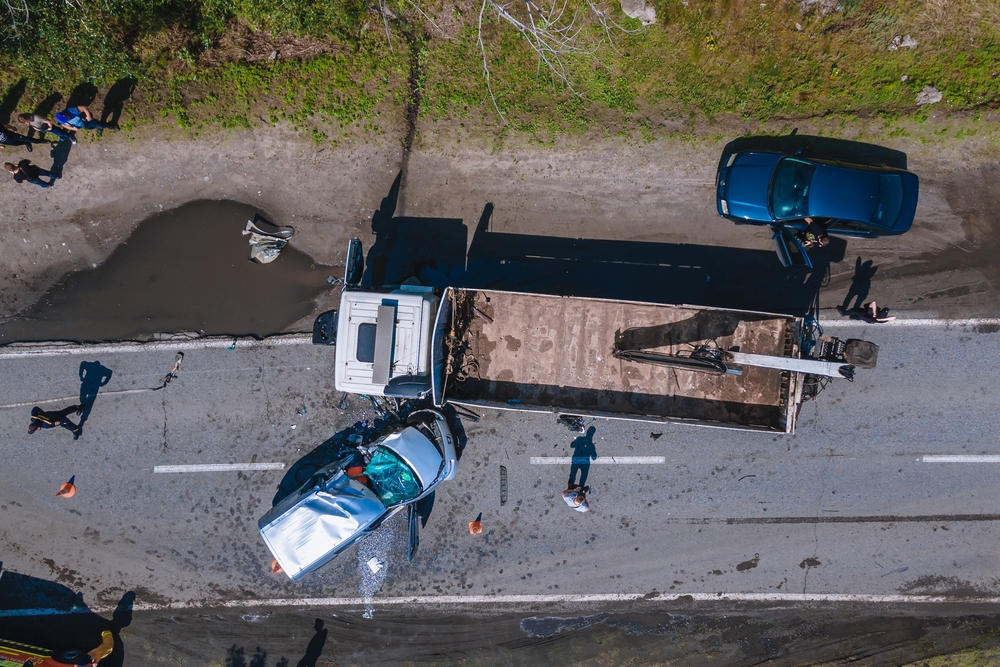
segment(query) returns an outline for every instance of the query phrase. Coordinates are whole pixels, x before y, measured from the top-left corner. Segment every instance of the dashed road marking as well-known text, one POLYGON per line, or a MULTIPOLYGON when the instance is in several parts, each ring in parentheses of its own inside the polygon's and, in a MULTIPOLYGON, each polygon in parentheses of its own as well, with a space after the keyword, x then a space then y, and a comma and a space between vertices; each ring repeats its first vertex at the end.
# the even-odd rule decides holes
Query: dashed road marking
POLYGON ((530 463, 533 465, 567 465, 574 464, 581 465, 590 464, 601 465, 624 464, 665 464, 665 457, 661 456, 606 456, 593 459, 586 457, 531 457, 530 463))
POLYGON ((920 460, 926 463, 1000 463, 1000 455, 924 455, 920 460))
POLYGON ((166 465, 154 466, 153 473, 215 472, 242 471, 256 471, 283 470, 286 464, 278 462, 276 463, 248 463, 214 464, 170 465, 166 465))

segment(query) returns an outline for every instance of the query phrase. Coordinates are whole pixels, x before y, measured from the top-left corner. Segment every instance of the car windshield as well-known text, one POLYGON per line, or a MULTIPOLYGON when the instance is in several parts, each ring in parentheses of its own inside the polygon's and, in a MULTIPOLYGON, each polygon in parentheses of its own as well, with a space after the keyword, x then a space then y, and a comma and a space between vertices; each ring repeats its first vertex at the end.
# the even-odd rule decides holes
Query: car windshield
POLYGON ((776 169, 771 188, 771 211, 774 218, 779 220, 801 218, 808 215, 808 202, 809 188, 815 168, 813 165, 797 160, 786 158, 781 161, 776 169))
POLYGON ((364 470, 364 474, 369 480, 371 489, 380 498, 384 505, 388 507, 416 498, 422 491, 421 485, 412 469, 398 456, 388 448, 381 446, 375 450, 371 460, 364 470))
POLYGON ((896 222, 902 206, 903 196, 903 189, 902 178, 896 174, 879 174, 879 201, 870 222, 889 227, 896 222))

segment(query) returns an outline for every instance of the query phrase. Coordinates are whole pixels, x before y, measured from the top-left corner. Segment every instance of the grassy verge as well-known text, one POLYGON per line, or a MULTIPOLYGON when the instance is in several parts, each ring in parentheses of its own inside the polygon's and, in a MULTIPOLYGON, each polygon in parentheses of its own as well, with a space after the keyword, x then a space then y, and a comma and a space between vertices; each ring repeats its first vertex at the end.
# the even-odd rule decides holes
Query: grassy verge
POLYGON ((475 132, 496 135, 520 134, 546 144, 562 134, 622 134, 649 139, 675 133, 702 132, 730 119, 756 121, 854 117, 922 120, 929 109, 971 114, 1000 105, 1000 6, 992 0, 838 0, 714 0, 652 0, 658 21, 648 28, 623 15, 616 0, 598 4, 618 26, 607 31, 595 19, 586 0, 569 0, 566 16, 579 15, 576 50, 558 56, 566 80, 555 78, 512 26, 487 9, 479 32, 480 3, 446 0, 396 0, 387 5, 309 0, 200 0, 196 2, 117 0, 81 5, 39 2, 23 26, 11 21, 0 35, 8 63, 0 77, 8 92, 2 112, 29 110, 56 90, 73 99, 81 84, 104 87, 127 77, 139 83, 123 117, 132 128, 167 123, 190 132, 286 123, 322 142, 356 134, 400 133, 407 103, 419 92, 422 120, 463 123, 475 132), (915 97, 928 84, 943 92, 942 103, 918 108, 915 97), (889 50, 894 38, 908 35, 917 41, 916 47, 889 50), (484 50, 492 94, 484 77, 484 50))

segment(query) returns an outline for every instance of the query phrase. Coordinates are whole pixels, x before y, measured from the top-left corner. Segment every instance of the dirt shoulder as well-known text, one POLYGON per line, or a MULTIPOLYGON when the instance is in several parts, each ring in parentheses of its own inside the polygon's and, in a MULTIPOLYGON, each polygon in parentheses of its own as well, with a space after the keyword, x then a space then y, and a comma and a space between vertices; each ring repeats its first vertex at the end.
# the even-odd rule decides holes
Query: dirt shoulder
MULTIPOLYGON (((257 206, 277 222, 297 228, 293 244, 323 264, 342 266, 347 239, 359 235, 369 248, 373 241, 372 218, 402 167, 405 171, 395 216, 457 220, 466 226, 469 242, 488 204, 492 204, 489 230, 535 237, 559 237, 768 250, 772 244, 763 230, 727 224, 715 214, 713 184, 716 162, 725 140, 749 131, 781 131, 787 127, 731 124, 722 135, 643 142, 621 137, 565 139, 545 148, 508 138, 500 148, 481 137, 464 135, 460 124, 426 123, 419 128, 417 145, 404 166, 398 140, 389 137, 331 147, 279 126, 204 134, 196 139, 175 131, 137 136, 124 132, 84 140, 72 148, 62 179, 51 190, 0 179, 0 215, 5 223, 0 239, 0 316, 9 317, 35 301, 64 273, 100 264, 146 216, 198 199, 229 199, 257 206)), ((888 145, 908 153, 909 167, 921 177, 920 205, 914 229, 900 238, 849 241, 830 258, 820 307, 833 308, 847 292, 858 256, 878 267, 871 295, 900 309, 945 316, 982 316, 996 313, 1000 275, 992 259, 998 237, 994 212, 1000 208, 995 184, 1000 168, 1000 129, 995 118, 953 119, 942 116, 912 126, 906 137, 884 137, 885 130, 869 122, 799 124, 799 134, 830 134, 888 145)), ((30 157, 21 149, 4 148, 5 159, 28 157, 47 167, 41 146, 30 157)), ((316 310, 334 302, 333 290, 316 310)), ((308 317, 291 328, 308 328, 308 317)))

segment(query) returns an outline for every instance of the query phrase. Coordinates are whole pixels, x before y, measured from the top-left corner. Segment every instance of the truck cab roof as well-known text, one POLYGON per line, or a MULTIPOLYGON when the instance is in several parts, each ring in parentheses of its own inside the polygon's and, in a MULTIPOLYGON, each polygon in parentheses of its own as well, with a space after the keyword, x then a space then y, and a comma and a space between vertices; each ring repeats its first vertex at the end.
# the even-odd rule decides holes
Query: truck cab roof
POLYGON ((406 376, 427 377, 429 373, 431 329, 439 298, 432 289, 418 286, 404 285, 398 289, 385 293, 354 291, 344 291, 338 316, 337 339, 335 358, 335 386, 337 390, 356 394, 383 395, 391 379, 406 376))

